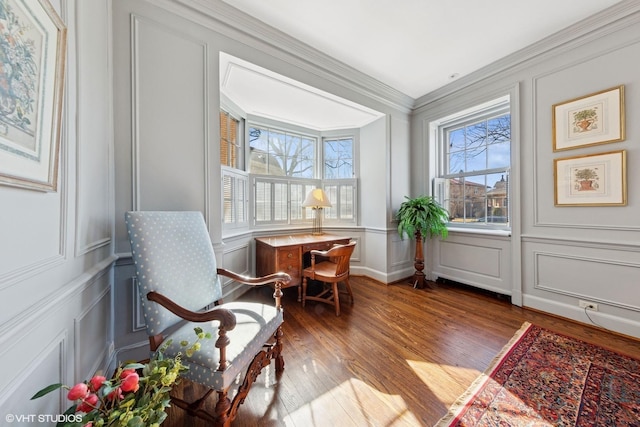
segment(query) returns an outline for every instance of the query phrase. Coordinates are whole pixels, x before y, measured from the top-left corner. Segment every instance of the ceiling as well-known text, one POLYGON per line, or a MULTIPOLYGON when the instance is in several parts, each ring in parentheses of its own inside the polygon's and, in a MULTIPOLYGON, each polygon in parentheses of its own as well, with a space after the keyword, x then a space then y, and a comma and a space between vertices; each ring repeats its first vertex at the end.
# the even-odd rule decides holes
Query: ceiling
POLYGON ((242 112, 269 119, 287 123, 318 131, 359 128, 383 116, 383 114, 363 106, 286 77, 225 53, 220 53, 220 85, 223 96, 223 107, 227 101, 227 107, 239 108, 242 112))
MULTIPOLYGON (((438 0, 325 0, 316 2, 295 0, 222 0, 226 3, 294 38, 370 76, 412 98, 416 99, 580 21, 620 1, 616 0, 540 0, 534 1, 494 0, 485 1, 469 0, 442 1, 438 0)), ((297 116, 302 98, 295 98, 286 106, 288 98, 278 95, 283 103, 275 115, 284 120, 290 113, 302 123, 312 119, 297 116)), ((312 128, 333 126, 327 122, 340 118, 339 127, 346 126, 344 114, 339 113, 312 128)), ((362 111, 353 111, 353 105, 347 105, 347 115, 356 112, 355 121, 362 120, 362 111)), ((319 96, 306 88, 297 96, 319 96)), ((248 106, 252 101, 246 95, 241 102, 248 106)), ((275 76, 271 74, 269 84, 275 88, 274 81, 275 76)), ((331 113, 326 108, 319 106, 322 112, 331 113)), ((285 84, 292 88, 294 83, 290 81, 285 84)), ((324 93, 325 101, 332 97, 324 93)), ((262 104, 260 108, 273 108, 262 104)), ((227 95, 234 96, 229 90, 227 95)))

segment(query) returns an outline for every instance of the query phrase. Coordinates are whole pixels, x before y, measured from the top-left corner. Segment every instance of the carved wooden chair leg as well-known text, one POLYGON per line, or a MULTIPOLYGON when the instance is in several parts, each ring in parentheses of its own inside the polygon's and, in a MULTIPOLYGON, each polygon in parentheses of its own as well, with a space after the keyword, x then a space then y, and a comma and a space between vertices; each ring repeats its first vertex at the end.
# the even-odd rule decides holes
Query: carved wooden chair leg
POLYGON ((228 397, 228 388, 222 391, 218 391, 218 400, 215 407, 215 421, 214 423, 216 427, 225 427, 230 426, 230 420, 229 413, 232 407, 231 402, 228 397))
POLYGON ((332 286, 333 288, 333 302, 335 306, 336 317, 337 316, 341 315, 340 314, 339 293, 338 282, 333 282, 332 286))
POLYGON ((344 281, 347 291, 350 297, 351 303, 352 306, 354 303, 354 298, 353 294, 352 289, 349 282, 349 278, 347 277, 344 281))
POLYGON ((302 306, 305 307, 307 290, 307 277, 305 277, 303 278, 302 289, 302 306))
POLYGON ((276 374, 278 375, 282 373, 284 369, 285 363, 282 354, 283 343, 282 342, 283 333, 281 328, 278 328, 275 334, 276 339, 275 348, 275 364, 276 374))

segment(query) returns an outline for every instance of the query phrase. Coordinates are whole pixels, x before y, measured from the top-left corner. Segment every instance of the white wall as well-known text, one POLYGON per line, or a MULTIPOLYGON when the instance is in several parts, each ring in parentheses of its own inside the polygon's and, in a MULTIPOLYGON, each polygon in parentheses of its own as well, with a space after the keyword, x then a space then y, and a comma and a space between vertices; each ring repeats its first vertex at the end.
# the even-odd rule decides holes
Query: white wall
POLYGON ((51 3, 68 27, 67 59, 58 184, 57 191, 50 193, 0 186, 0 365, 0 419, 5 420, 5 415, 56 414, 67 408, 59 394, 33 401, 28 400, 38 390, 51 383, 60 382, 70 384, 108 366, 114 354, 113 345, 111 302, 112 264, 115 258, 112 254, 113 180, 111 115, 110 4, 109 0, 58 0, 51 3))
MULTIPOLYGON (((599 312, 589 313, 596 325, 640 338, 640 228, 638 224, 640 205, 636 184, 640 179, 640 149, 638 145, 640 134, 633 118, 640 113, 640 77, 637 72, 640 65, 640 4, 626 1, 615 6, 599 17, 577 25, 441 90, 420 99, 412 121, 413 149, 418 162, 430 163, 425 128, 429 121, 450 113, 461 105, 487 100, 509 87, 518 87, 515 119, 514 148, 518 151, 512 171, 513 230, 510 238, 491 238, 460 232, 447 242, 431 242, 433 274, 507 294, 521 293, 523 305, 587 323, 592 322, 578 306, 579 299, 599 303, 599 312), (559 152, 552 152, 552 105, 619 85, 625 85, 626 139, 620 142, 559 152), (621 207, 554 207, 554 159, 621 150, 627 153, 628 205, 621 207), (501 283, 508 287, 500 290, 501 283)), ((414 169, 414 183, 417 188, 427 188, 430 177, 414 169)))

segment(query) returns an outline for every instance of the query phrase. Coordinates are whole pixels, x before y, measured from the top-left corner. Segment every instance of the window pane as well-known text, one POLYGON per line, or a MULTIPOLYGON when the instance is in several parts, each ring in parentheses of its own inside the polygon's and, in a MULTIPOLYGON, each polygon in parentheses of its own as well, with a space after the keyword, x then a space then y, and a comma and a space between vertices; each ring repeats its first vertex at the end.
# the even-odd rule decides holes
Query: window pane
POLYGON ((239 121, 226 112, 221 110, 219 113, 220 131, 220 157, 221 165, 236 168, 238 167, 238 135, 239 121))
POLYGON ((465 162, 465 151, 458 151, 456 152, 452 152, 449 157, 449 165, 448 172, 449 174, 462 173, 466 171, 465 162))
POLYGON ((353 139, 350 138, 328 140, 330 139, 324 140, 324 179, 332 179, 349 178, 353 177, 353 139))
POLYGON ((349 185, 340 185, 340 219, 354 219, 354 188, 349 185))
POLYGON ((460 128, 458 129, 450 130, 448 137, 449 150, 453 152, 453 151, 464 150, 465 146, 465 128, 460 128))
POLYGON ((446 191, 447 197, 442 204, 449 212, 451 222, 461 222, 466 223, 474 221, 476 217, 484 215, 485 209, 486 192, 485 177, 484 175, 461 178, 453 178, 445 180, 446 191))
POLYGON ((502 174, 492 174, 469 176, 461 179, 453 178, 445 180, 445 196, 442 205, 449 211, 451 222, 476 223, 496 223, 506 225, 509 221, 508 194, 508 173, 502 174))
POLYGON ((248 178, 247 174, 234 168, 223 166, 221 178, 222 186, 223 229, 227 230, 240 228, 249 226, 247 209, 248 203, 247 198, 248 178))
POLYGON ((223 178, 223 222, 226 224, 230 224, 234 222, 233 203, 233 177, 226 175, 223 178))
POLYGON ((323 209, 324 218, 333 219, 337 219, 337 212, 338 214, 336 203, 335 201, 338 200, 338 185, 325 185, 324 190, 332 204, 332 207, 323 209))
POLYGON ((484 170, 487 168, 487 149, 486 145, 473 144, 465 153, 466 161, 466 165, 465 172, 484 170))
POLYGON ((300 183, 301 184, 290 182, 290 195, 291 203, 290 216, 291 220, 299 220, 311 218, 313 217, 313 213, 311 209, 307 208, 302 208, 302 204, 305 199, 307 194, 315 188, 316 185, 300 183))
POLYGON ((301 206, 306 196, 305 190, 305 186, 303 184, 299 184, 291 183, 290 188, 291 205, 290 216, 291 220, 299 220, 303 218, 303 209, 301 206))
POLYGON ((479 175, 475 176, 469 176, 463 179, 464 187, 463 193, 464 197, 464 212, 466 220, 471 220, 484 215, 485 213, 487 188, 486 181, 486 175, 479 175))
POLYGON ((445 133, 447 140, 447 173, 452 175, 497 168, 508 168, 510 164, 510 114, 504 114, 485 120, 477 121, 460 128, 456 128, 445 133))
POLYGON ((274 221, 280 221, 287 220, 288 216, 287 195, 287 187, 288 187, 286 183, 273 183, 274 191, 274 221))
POLYGON ((246 223, 248 218, 247 219, 246 204, 246 187, 247 183, 245 179, 235 179, 236 197, 236 201, 235 205, 237 212, 236 216, 236 220, 241 223, 246 223))
POLYGON ((493 168, 508 167, 510 164, 510 147, 511 143, 510 130, 510 115, 503 115, 488 121, 488 134, 489 138, 488 145, 488 168, 493 168))
POLYGON ((293 176, 305 178, 314 178, 315 139, 296 134, 278 130, 256 127, 250 127, 249 131, 250 139, 250 162, 249 169, 251 173, 281 176, 293 176))
POLYGON ((487 176, 488 187, 487 194, 487 209, 486 222, 497 223, 509 223, 508 190, 508 174, 493 174, 487 176))
POLYGON ((264 182, 256 182, 255 211, 256 221, 271 221, 271 187, 270 183, 264 182))

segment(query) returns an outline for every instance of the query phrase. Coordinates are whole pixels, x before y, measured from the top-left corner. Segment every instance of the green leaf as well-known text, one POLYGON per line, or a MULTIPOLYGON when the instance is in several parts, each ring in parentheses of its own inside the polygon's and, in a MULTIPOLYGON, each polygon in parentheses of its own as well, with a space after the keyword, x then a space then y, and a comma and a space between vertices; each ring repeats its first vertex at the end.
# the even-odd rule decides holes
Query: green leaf
POLYGON ((127 423, 127 427, 144 427, 144 423, 141 417, 139 416, 135 416, 127 423))
POLYGON ((396 215, 398 222, 398 232, 403 239, 405 234, 410 238, 415 237, 419 231, 423 239, 430 237, 439 236, 446 238, 448 234, 448 230, 446 226, 448 222, 449 214, 432 196, 422 196, 412 199, 405 196, 406 201, 402 203, 396 215))
POLYGON ((33 400, 43 396, 53 391, 61 388, 65 386, 61 383, 56 383, 58 384, 52 384, 37 392, 30 400, 33 400))

